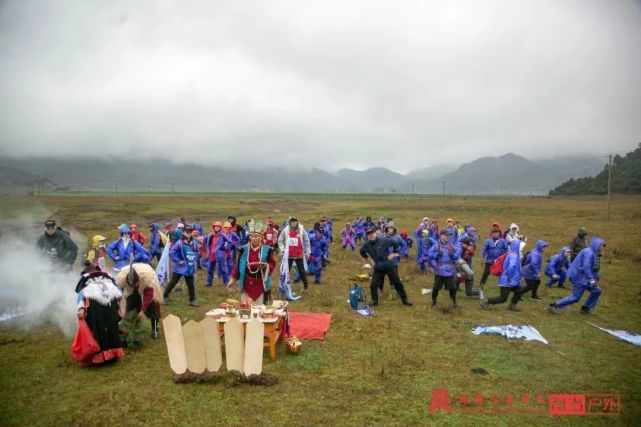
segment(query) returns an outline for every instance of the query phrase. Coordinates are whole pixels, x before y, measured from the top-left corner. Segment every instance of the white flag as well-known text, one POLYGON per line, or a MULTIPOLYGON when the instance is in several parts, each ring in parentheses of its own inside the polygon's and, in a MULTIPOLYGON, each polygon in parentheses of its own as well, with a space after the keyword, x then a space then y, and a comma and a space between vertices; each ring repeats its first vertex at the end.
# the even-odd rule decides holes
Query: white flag
POLYGON ((156 271, 157 277, 161 286, 167 283, 168 279, 169 269, 169 250, 170 244, 168 240, 164 248, 157 266, 156 271))

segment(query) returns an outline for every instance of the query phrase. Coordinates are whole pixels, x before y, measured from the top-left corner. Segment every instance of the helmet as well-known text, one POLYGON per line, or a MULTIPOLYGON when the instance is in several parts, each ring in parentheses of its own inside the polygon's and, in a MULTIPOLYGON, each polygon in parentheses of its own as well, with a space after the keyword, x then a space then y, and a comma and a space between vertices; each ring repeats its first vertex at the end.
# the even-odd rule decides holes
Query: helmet
POLYGON ((121 235, 122 234, 127 233, 131 233, 130 227, 125 224, 121 224, 118 228, 118 229, 121 235))
POLYGON ((219 221, 215 221, 214 223, 213 221, 212 227, 221 227, 222 229, 222 223, 219 221))
POLYGON ((138 229, 136 224, 132 224, 129 226, 132 231, 137 231, 138 229))
POLYGON ((222 226, 224 227, 222 228, 231 228, 232 226, 230 222, 229 221, 225 221, 222 226))
POLYGON ((104 236, 100 235, 94 235, 92 239, 92 243, 93 247, 97 247, 98 245, 101 241, 105 241, 106 239, 104 236))

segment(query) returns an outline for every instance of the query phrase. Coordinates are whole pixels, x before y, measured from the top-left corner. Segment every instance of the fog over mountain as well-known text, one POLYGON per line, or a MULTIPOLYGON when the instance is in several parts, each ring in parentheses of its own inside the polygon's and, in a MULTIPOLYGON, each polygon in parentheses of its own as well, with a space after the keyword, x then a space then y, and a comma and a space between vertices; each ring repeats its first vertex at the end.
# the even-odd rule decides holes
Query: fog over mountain
MULTIPOLYGON (((531 159, 624 152, 637 144, 641 131, 641 3, 637 0, 483 0, 338 1, 304 2, 291 0, 205 1, 125 1, 5 0, 0 7, 0 155, 14 157, 125 157, 131 159, 156 159, 229 168, 257 163, 260 167, 333 171, 382 167, 404 174, 438 165, 458 165, 513 152, 531 159)), ((429 181, 453 171, 447 170, 421 177, 429 181)), ((360 176, 345 180, 349 186, 362 184, 360 176)), ((309 179, 332 179, 310 172, 309 179)), ((243 186, 256 187, 256 182, 242 182, 243 186)), ((152 179, 147 185, 165 185, 152 179)), ((367 185, 382 186, 380 180, 367 185)))
POLYGON ((332 174, 317 168, 295 170, 270 167, 258 169, 209 167, 193 163, 176 163, 160 159, 149 160, 99 159, 74 159, 42 158, 22 159, 0 158, 0 188, 7 192, 23 192, 29 183, 41 183, 44 191, 115 191, 116 184, 120 191, 153 191, 157 192, 210 191, 325 192, 351 192, 441 193, 444 180, 447 194, 544 194, 568 179, 594 175, 602 169, 606 160, 598 157, 555 158, 535 161, 510 153, 499 157, 486 157, 455 167, 441 167, 414 172, 404 175, 381 167, 362 170, 342 169, 332 174), (433 179, 438 170, 449 171, 433 179))

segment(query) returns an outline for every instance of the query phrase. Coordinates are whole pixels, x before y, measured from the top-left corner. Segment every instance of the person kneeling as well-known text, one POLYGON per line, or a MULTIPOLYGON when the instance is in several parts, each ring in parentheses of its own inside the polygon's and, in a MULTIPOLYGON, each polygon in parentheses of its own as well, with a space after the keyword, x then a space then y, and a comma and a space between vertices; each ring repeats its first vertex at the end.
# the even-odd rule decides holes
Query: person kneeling
POLYGON ((142 326, 145 316, 151 320, 151 339, 159 339, 158 325, 161 314, 162 291, 155 270, 149 264, 139 263, 133 263, 128 267, 123 268, 116 278, 116 282, 123 290, 123 298, 125 302, 125 314, 121 324, 121 331, 124 331, 124 338, 125 346, 142 344, 144 335, 142 326))

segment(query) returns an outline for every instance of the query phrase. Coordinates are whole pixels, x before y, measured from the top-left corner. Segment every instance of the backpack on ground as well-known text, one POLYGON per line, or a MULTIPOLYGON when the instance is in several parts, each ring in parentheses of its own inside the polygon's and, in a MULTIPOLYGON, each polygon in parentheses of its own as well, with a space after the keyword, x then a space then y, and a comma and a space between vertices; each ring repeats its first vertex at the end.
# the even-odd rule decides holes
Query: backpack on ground
POLYGON ((358 284, 355 283, 353 287, 351 287, 349 291, 348 296, 349 303, 352 309, 356 310, 363 309, 365 305, 365 296, 362 287, 358 284))
POLYGON ((503 266, 507 253, 503 253, 505 254, 500 255, 493 263, 490 268, 490 273, 495 276, 500 276, 503 272, 503 266))

